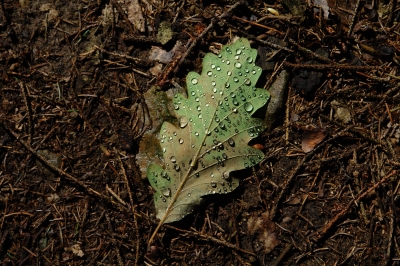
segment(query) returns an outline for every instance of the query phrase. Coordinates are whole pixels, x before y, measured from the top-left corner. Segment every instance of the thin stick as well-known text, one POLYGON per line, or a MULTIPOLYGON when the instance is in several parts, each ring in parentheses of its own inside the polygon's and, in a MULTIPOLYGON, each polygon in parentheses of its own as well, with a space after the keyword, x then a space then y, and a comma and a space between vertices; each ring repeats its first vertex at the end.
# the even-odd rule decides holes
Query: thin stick
POLYGON ((32 145, 33 131, 32 113, 32 109, 30 103, 30 102, 28 99, 28 93, 26 87, 23 82, 20 82, 19 84, 21 89, 22 95, 24 99, 28 114, 28 141, 29 145, 32 145))
POLYGON ((105 202, 106 202, 120 209, 122 209, 126 211, 127 209, 126 207, 121 205, 116 202, 111 200, 106 196, 102 194, 91 188, 81 181, 75 177, 67 173, 61 169, 48 162, 46 158, 41 155, 37 153, 38 152, 27 143, 21 139, 19 135, 10 128, 8 126, 4 126, 23 146, 33 154, 44 164, 51 169, 56 172, 70 182, 82 188, 90 195, 96 198, 99 198, 105 202))
POLYGON ((211 236, 202 234, 196 231, 190 231, 178 228, 168 225, 165 226, 168 228, 173 229, 177 231, 191 235, 197 236, 211 241, 218 244, 223 245, 232 249, 239 252, 245 253, 252 256, 257 256, 254 253, 240 248, 232 244, 222 240, 215 238, 211 236))
MULTIPOLYGON (((174 73, 177 73, 179 69, 182 64, 186 59, 186 58, 189 54, 194 48, 197 44, 199 40, 201 40, 204 35, 215 26, 216 19, 214 18, 206 29, 204 29, 202 33, 192 42, 190 46, 187 50, 183 55, 180 60, 177 64, 175 68, 174 73)), ((233 10, 238 6, 240 5, 242 1, 238 1, 233 5, 226 11, 217 18, 220 19, 224 18, 233 10)))
POLYGON ((316 242, 326 235, 326 234, 338 221, 340 219, 347 213, 354 203, 356 203, 362 199, 372 191, 374 190, 383 183, 391 177, 397 174, 397 170, 393 170, 393 171, 384 177, 378 182, 366 191, 361 194, 355 199, 351 200, 343 210, 339 213, 327 224, 323 227, 317 230, 313 235, 315 235, 314 239, 316 242))

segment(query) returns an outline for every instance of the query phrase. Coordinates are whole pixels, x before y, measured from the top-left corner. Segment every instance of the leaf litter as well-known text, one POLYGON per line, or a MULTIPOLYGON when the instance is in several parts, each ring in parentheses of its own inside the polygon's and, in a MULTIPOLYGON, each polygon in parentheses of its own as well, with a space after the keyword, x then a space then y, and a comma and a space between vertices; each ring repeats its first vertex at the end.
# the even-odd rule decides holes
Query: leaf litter
POLYGON ((248 145, 249 141, 255 138, 266 126, 261 119, 251 117, 257 110, 266 104, 269 99, 269 93, 263 89, 256 88, 255 85, 261 73, 261 68, 255 65, 256 50, 251 48, 247 39, 242 38, 231 45, 224 46, 218 56, 210 53, 206 54, 203 61, 203 69, 201 75, 191 71, 186 78, 188 94, 188 98, 180 94, 176 94, 173 101, 175 112, 179 121, 179 128, 168 122, 163 123, 160 133, 160 139, 164 160, 164 167, 157 165, 150 165, 147 171, 147 175, 150 183, 155 190, 154 199, 157 216, 161 221, 156 231, 164 223, 170 223, 179 220, 193 212, 194 208, 201 203, 203 196, 211 194, 227 194, 239 186, 238 179, 230 175, 230 172, 251 167, 261 161, 264 156, 263 152, 248 145))

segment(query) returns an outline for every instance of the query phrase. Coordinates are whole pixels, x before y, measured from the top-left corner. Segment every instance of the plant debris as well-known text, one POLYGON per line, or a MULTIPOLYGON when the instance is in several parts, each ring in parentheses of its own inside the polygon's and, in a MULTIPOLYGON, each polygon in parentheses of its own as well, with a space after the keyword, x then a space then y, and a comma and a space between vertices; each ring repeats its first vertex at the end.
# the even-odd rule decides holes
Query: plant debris
MULTIPOLYGON (((393 265, 400 259, 399 213, 400 121, 399 51, 400 3, 396 1, 325 1, 285 0, 280 2, 250 1, 115 1, 19 1, 3 0, 0 5, 0 262, 5 265, 254 265, 393 265), (150 157, 141 157, 142 152, 153 151, 145 143, 153 144, 164 120, 179 126, 181 113, 173 120, 175 106, 168 99, 184 92, 187 74, 191 71, 201 74, 203 58, 220 50, 223 44, 234 43, 236 37, 248 39, 252 48, 258 51, 256 65, 261 67, 262 73, 254 86, 267 90, 279 83, 270 102, 272 110, 260 108, 251 118, 260 118, 269 112, 269 128, 246 145, 260 154, 262 160, 246 169, 229 173, 238 185, 231 193, 207 195, 199 208, 176 223, 162 224, 152 243, 148 243, 159 221, 154 203, 154 190, 144 176, 150 157), (154 87, 165 97, 151 97, 154 87), (151 57, 153 46, 159 49, 155 58, 151 57)), ((162 147, 160 157, 152 157, 162 167, 162 147)), ((192 134, 186 133, 184 141, 192 134)))

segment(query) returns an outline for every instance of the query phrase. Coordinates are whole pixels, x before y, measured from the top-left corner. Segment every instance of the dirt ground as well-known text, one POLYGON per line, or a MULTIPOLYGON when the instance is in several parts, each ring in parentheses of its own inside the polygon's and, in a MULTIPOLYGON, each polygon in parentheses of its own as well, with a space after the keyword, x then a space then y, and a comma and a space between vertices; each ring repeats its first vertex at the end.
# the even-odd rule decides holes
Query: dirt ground
POLYGON ((0 265, 400 265, 399 225, 400 182, 398 172, 400 101, 399 71, 400 5, 395 1, 320 1, 313 3, 294 0, 270 1, 158 1, 152 0, 92 1, 0 0, 0 265), (185 87, 185 77, 189 71, 200 72, 204 54, 217 51, 236 36, 248 38, 258 53, 257 65, 264 70, 257 87, 268 88, 284 69, 289 73, 288 87, 282 86, 281 107, 274 116, 271 127, 253 144, 266 154, 261 163, 249 170, 236 172, 241 179, 239 188, 228 194, 206 196, 203 205, 179 222, 163 225, 152 243, 147 243, 158 223, 155 213, 152 188, 141 172, 136 160, 143 134, 151 128, 151 106, 146 105, 146 91, 156 84, 165 92, 178 85, 185 87), (154 59, 149 56, 155 50, 170 58, 154 59))

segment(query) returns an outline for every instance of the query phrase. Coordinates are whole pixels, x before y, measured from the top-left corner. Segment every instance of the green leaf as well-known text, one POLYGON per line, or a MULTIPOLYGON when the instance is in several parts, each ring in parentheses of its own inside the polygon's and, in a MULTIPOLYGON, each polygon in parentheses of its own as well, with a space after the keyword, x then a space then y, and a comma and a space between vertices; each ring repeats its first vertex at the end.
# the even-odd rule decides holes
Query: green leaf
POLYGON ((232 45, 224 46, 218 56, 209 53, 204 56, 202 75, 191 71, 186 78, 188 93, 188 99, 180 94, 175 95, 174 101, 175 111, 179 121, 179 128, 165 121, 160 132, 161 145, 165 163, 164 167, 157 165, 150 165, 147 171, 147 175, 150 183, 155 190, 154 201, 160 224, 179 220, 193 211, 194 207, 200 204, 203 196, 210 194, 225 194, 235 189, 239 183, 236 178, 230 176, 230 172, 250 167, 258 163, 263 157, 263 152, 247 145, 249 141, 257 136, 264 128, 263 120, 251 117, 255 111, 266 104, 269 98, 269 94, 266 90, 256 88, 255 85, 261 73, 261 68, 254 64, 258 51, 251 49, 247 39, 241 38, 232 45))

